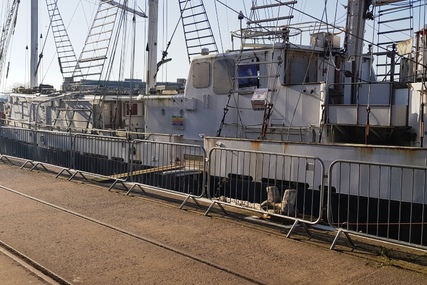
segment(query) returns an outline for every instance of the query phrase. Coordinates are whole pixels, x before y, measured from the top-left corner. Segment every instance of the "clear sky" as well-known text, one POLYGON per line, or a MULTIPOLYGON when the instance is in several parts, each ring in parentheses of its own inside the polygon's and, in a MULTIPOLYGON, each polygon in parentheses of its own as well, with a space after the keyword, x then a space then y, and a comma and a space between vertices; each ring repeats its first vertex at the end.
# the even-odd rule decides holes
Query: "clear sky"
MULTIPOLYGON (((7 59, 10 63, 9 75, 7 80, 3 78, 0 85, 0 90, 6 90, 21 85, 28 85, 29 79, 29 51, 25 48, 30 45, 30 0, 21 0, 16 31, 10 44, 8 57, 7 59)), ((227 0, 217 1, 209 0, 204 2, 216 38, 218 49, 231 49, 230 30, 239 30, 239 23, 236 13, 224 6, 227 5, 236 11, 241 11, 248 16, 251 5, 251 0, 227 0)), ((97 0, 58 0, 58 6, 75 51, 78 57, 81 51, 98 4, 97 0)), ((39 54, 43 48, 43 58, 39 71, 39 82, 53 85, 58 89, 63 79, 60 74, 52 35, 47 35, 49 23, 45 1, 39 0, 39 32, 43 37, 39 42, 39 54)), ((172 61, 162 68, 158 77, 158 81, 173 81, 179 78, 186 78, 189 64, 187 59, 182 26, 179 25, 168 52, 172 61)), ((159 48, 158 53, 159 59, 169 40, 179 19, 179 11, 178 0, 159 0, 159 16, 160 20, 159 35, 159 48)), ((147 19, 138 18, 137 22, 136 57, 134 78, 144 79, 146 35, 147 19)), ((297 6, 300 10, 306 10, 307 6, 312 5, 312 12, 320 18, 324 3, 320 0, 299 0, 297 6)), ((137 6, 143 11, 148 13, 147 0, 128 0, 129 6, 133 7, 137 6)), ((7 3, 13 0, 3 0, 0 5, 1 23, 5 22, 7 3)), ((131 70, 129 62, 124 69, 126 73, 125 77, 129 79, 131 70)), ((131 46, 131 35, 129 35, 126 46, 129 50, 127 54, 129 59, 131 46)), ((118 78, 117 67, 112 74, 113 78, 118 78)), ((5 75, 6 66, 2 75, 5 75)))
MULTIPOLYGON (((30 45, 30 29, 29 25, 30 11, 30 0, 21 0, 16 31, 9 48, 8 61, 10 61, 9 79, 1 81, 0 89, 4 90, 21 85, 28 85, 29 77, 29 51, 25 47, 30 45)), ((239 21, 236 14, 232 10, 225 8, 226 4, 236 11, 242 11, 248 17, 252 0, 224 0, 218 1, 208 0, 204 3, 214 32, 219 50, 231 49, 230 30, 239 30, 239 21)), ((58 6, 77 55, 80 54, 95 11, 98 6, 98 0, 58 0, 58 6)), ((43 37, 39 43, 39 53, 44 46, 43 52, 44 56, 39 70, 40 82, 53 85, 58 88, 62 81, 58 65, 52 35, 46 35, 49 25, 45 1, 39 0, 39 32, 43 37)), ((180 24, 169 49, 169 57, 173 59, 159 72, 158 81, 173 81, 179 78, 186 78, 189 66, 183 36, 182 26, 180 24)), ((159 16, 160 20, 158 54, 159 59, 168 42, 179 19, 180 14, 177 0, 159 0, 159 16)), ((319 18, 327 17, 328 22, 334 22, 336 9, 338 24, 342 26, 345 13, 344 6, 348 0, 329 0, 330 4, 327 16, 323 15, 324 0, 299 0, 295 7, 319 18)), ((136 29, 137 33, 136 46, 135 78, 144 80, 146 35, 147 19, 138 18, 136 29)), ((143 11, 148 13, 147 0, 128 0, 129 6, 133 7, 137 6, 143 11)), ((4 23, 7 1, 11 4, 12 0, 3 0, 0 5, 1 19, 0 23, 4 23)), ((296 12, 293 22, 310 21, 314 20, 296 12)), ((126 44, 127 49, 131 49, 132 44, 131 35, 129 35, 126 44)), ((125 78, 130 78, 130 63, 124 69, 126 73, 125 78)), ((118 76, 118 68, 113 70, 113 79, 118 76)), ((130 58, 130 51, 127 51, 127 58, 130 58)), ((266 1, 257 1, 261 3, 266 1)))

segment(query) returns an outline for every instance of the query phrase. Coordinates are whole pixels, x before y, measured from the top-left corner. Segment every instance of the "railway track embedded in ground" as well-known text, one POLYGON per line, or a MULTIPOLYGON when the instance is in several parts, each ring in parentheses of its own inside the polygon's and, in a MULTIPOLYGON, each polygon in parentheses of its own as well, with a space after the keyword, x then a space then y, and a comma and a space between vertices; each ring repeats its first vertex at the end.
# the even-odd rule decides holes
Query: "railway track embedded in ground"
MULTIPOLYGON (((88 216, 42 200, 2 185, 0 185, 0 189, 20 196, 43 205, 68 214, 77 218, 79 218, 96 225, 104 227, 110 230, 149 244, 170 252, 190 259, 196 262, 204 264, 208 266, 240 278, 248 282, 255 284, 267 284, 254 278, 247 274, 243 274, 229 269, 221 265, 215 263, 207 259, 176 248, 156 240, 133 233, 132 232, 102 221, 88 216)), ((17 256, 25 262, 39 271, 48 276, 60 284, 73 284, 51 271, 47 268, 21 253, 12 247, 0 241, 0 245, 17 256)))
MULTIPOLYGON (((353 253, 349 247, 340 247, 340 252, 328 250, 330 236, 322 236, 314 230, 314 236, 309 236, 303 231, 298 231, 292 240, 284 237, 283 229, 269 225, 255 223, 244 213, 229 211, 230 216, 224 216, 220 210, 212 212, 209 217, 203 216, 204 211, 189 205, 184 210, 178 209, 180 202, 174 197, 166 197, 148 189, 146 195, 125 196, 123 191, 106 191, 107 188, 82 181, 69 181, 65 179, 52 177, 49 173, 27 170, 12 166, 0 164, 1 197, 0 202, 0 239, 9 245, 73 284, 220 284, 311 284, 328 283, 375 284, 389 280, 423 284, 426 275, 396 268, 393 259, 387 259, 388 266, 384 267, 376 254, 357 248, 353 253)), ((383 254, 389 257, 391 253, 383 250, 383 254)))

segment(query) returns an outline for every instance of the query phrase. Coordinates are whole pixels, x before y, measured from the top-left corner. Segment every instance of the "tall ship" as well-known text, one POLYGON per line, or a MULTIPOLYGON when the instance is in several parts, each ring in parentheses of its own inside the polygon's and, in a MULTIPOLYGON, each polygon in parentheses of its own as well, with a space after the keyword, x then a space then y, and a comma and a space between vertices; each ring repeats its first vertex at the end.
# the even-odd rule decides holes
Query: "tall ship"
MULTIPOLYGON (((172 64, 164 51, 160 59, 157 55, 157 41, 158 1, 150 1, 147 15, 132 8, 129 2, 100 1, 93 24, 80 57, 71 56, 70 72, 66 71, 67 54, 59 48, 66 40, 52 27, 58 49, 58 57, 64 79, 62 91, 55 91, 47 85, 32 82, 30 86, 10 93, 4 108, 2 135, 9 140, 24 140, 14 135, 14 128, 72 133, 125 136, 129 139, 140 137, 161 141, 173 137, 173 142, 200 146, 208 155, 210 164, 215 159, 222 162, 208 169, 208 181, 200 182, 214 202, 251 205, 261 211, 275 203, 266 188, 274 185, 283 197, 285 190, 296 190, 297 211, 285 216, 301 221, 298 215, 309 215, 308 223, 321 220, 356 233, 360 232, 422 247, 427 246, 427 146, 425 140, 427 49, 426 2, 413 0, 371 0, 325 1, 322 13, 314 17, 311 1, 242 1, 249 6, 248 11, 230 10, 239 28, 230 32, 233 47, 225 51, 219 51, 203 1, 178 1, 184 39, 190 64, 187 78, 173 83, 156 83, 156 76, 162 67, 172 64), (111 81, 89 81, 85 75, 101 73, 109 56, 111 35, 100 24, 122 12, 130 13, 134 17, 148 17, 151 26, 148 33, 145 83, 130 79, 123 89, 110 85, 111 81), (245 160, 241 152, 250 153, 249 157, 264 154, 262 162, 274 165, 275 173, 252 169, 250 159, 245 160), (277 166, 284 156, 314 158, 316 162, 306 162, 302 165, 277 166), (94 56, 92 51, 105 49, 101 44, 105 44, 106 53, 94 56)), ((46 1, 53 27, 62 27, 56 1, 46 1)), ((125 164, 133 163, 128 153, 118 154, 125 164)), ((153 160, 137 159, 146 167, 152 167, 153 160)), ((7 23, 13 24, 15 11, 13 6, 7 23)), ((1 41, 7 48, 7 33, 1 41)), ((16 7, 20 1, 12 1, 16 7)))

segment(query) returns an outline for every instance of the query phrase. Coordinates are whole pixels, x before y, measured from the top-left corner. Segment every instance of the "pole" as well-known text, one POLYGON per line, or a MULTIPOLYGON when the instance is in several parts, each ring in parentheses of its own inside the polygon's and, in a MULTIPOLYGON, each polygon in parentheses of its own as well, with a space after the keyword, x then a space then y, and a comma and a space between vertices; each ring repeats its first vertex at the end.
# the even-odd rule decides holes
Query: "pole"
POLYGON ((30 88, 38 85, 38 80, 36 72, 38 60, 38 0, 32 0, 31 3, 31 36, 30 63, 30 88))

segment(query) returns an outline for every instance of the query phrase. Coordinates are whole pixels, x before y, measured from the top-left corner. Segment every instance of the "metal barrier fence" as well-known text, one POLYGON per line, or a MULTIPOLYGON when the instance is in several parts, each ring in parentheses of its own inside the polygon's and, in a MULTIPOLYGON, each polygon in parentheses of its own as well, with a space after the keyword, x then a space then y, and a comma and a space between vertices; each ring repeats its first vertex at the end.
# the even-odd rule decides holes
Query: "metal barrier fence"
POLYGON ((303 225, 327 221, 337 234, 330 248, 334 248, 340 234, 353 234, 423 249, 427 249, 427 167, 419 167, 340 160, 333 161, 329 167, 327 187, 324 182, 324 166, 322 161, 314 157, 213 147, 208 156, 202 146, 151 140, 132 140, 128 138, 85 134, 74 134, 5 127, 0 127, 0 161, 11 161, 7 156, 20 157, 24 163, 21 168, 28 163, 34 168, 48 164, 65 167, 72 177, 77 173, 88 173, 99 182, 113 183, 110 189, 119 181, 129 192, 137 185, 143 193, 145 186, 186 197, 181 207, 191 198, 198 204, 196 198, 206 197, 212 199, 205 216, 215 204, 225 211, 222 205, 228 205, 293 220, 294 224, 287 236, 299 222, 303 225), (324 205, 327 200, 327 211, 324 205), (134 185, 128 188, 129 183, 134 185))
POLYGON ((202 146, 178 143, 153 141, 139 140, 133 140, 131 148, 133 152, 132 154, 130 178, 131 181, 140 183, 163 189, 197 197, 203 196, 205 192, 206 170, 206 152, 202 146))
POLYGON ((0 127, 0 153, 18 157, 31 160, 36 160, 35 144, 36 140, 34 130, 27 129, 13 128, 8 128, 0 127))
POLYGON ((55 132, 55 133, 47 131, 34 131, 35 142, 34 147, 34 160, 41 162, 64 167, 70 167, 72 162, 72 137, 69 133, 63 132, 55 132))
MULTIPOLYGON (((155 187, 159 190, 164 189, 193 199, 197 203, 194 197, 200 197, 205 194, 206 175, 205 170, 206 154, 203 148, 197 145, 192 145, 170 142, 183 139, 179 136, 149 135, 150 140, 131 140, 127 137, 104 136, 91 134, 73 134, 60 132, 42 131, 4 127, 0 127, 0 154, 4 154, 3 158, 6 159, 8 155, 24 159, 23 167, 30 163, 33 170, 36 165, 44 168, 43 164, 50 164, 64 167, 57 176, 61 175, 65 172, 70 175, 70 180, 79 175, 86 179, 89 174, 91 179, 103 183, 112 183, 110 189, 119 183, 129 192, 133 189, 136 183, 155 187), (130 190, 124 182, 134 182, 130 190), (152 141, 155 137, 163 141, 152 141)), ((139 185, 140 190, 144 192, 143 187, 139 185)), ((185 200, 181 207, 185 204, 185 200)))
POLYGON ((72 164, 71 168, 82 171, 107 176, 114 176, 121 179, 126 179, 128 175, 128 168, 130 156, 130 148, 131 142, 125 138, 121 137, 102 136, 87 134, 77 134, 73 136, 72 159, 72 164))
POLYGON ((293 155, 222 148, 213 148, 209 154, 209 168, 208 193, 212 198, 212 203, 206 214, 215 203, 222 208, 221 203, 233 206, 284 217, 303 223, 314 224, 321 220, 323 211, 324 191, 324 167, 322 161, 315 157, 293 155))
POLYGON ((348 233, 411 246, 427 248, 427 168, 353 161, 337 160, 330 164, 328 183, 330 189, 328 199, 328 220, 331 226, 337 229, 337 235, 331 246, 332 250, 339 236, 342 232, 349 238, 348 233))

